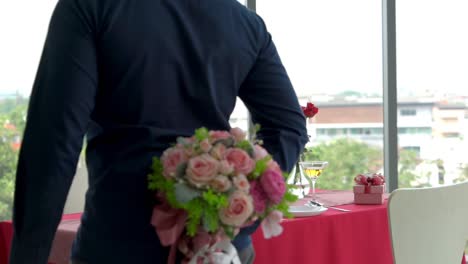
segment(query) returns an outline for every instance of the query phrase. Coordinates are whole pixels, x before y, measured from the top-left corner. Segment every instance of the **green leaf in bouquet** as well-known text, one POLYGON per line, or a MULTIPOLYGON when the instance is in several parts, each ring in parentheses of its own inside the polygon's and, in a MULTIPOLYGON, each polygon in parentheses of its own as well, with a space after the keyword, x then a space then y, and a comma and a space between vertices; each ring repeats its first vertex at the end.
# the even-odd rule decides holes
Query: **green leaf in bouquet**
POLYGON ((200 223, 202 215, 203 215, 204 207, 205 202, 201 199, 192 199, 188 204, 184 205, 184 209, 187 211, 188 215, 187 224, 186 223, 187 234, 192 237, 197 233, 200 223))
POLYGON ((239 142, 234 146, 241 149, 242 149, 248 153, 250 157, 254 158, 254 150, 253 146, 250 141, 247 140, 243 140, 239 142))
POLYGON ((163 164, 161 160, 157 157, 153 157, 153 160, 151 168, 152 169, 152 173, 156 175, 163 175, 163 164))
POLYGON ((163 168, 161 160, 158 158, 153 158, 153 162, 152 167, 153 172, 152 173, 148 175, 148 179, 149 183, 148 188, 151 190, 156 191, 154 190, 166 191, 170 188, 172 188, 172 181, 168 179, 165 178, 163 174, 163 168))
POLYGON ((199 141, 201 141, 208 138, 209 136, 209 132, 207 128, 203 127, 200 128, 195 130, 195 138, 199 141))
POLYGON ((265 218, 271 211, 276 210, 280 211, 282 212, 284 217, 286 217, 290 218, 292 216, 289 212, 289 203, 284 200, 278 204, 270 208, 270 210, 265 214, 265 218))
POLYGON ((218 211, 215 207, 208 206, 204 211, 202 221, 204 230, 208 232, 213 232, 217 231, 219 227, 219 222, 218 211))
MULTIPOLYGON (((290 190, 288 185, 288 188, 283 197, 282 201, 278 204, 274 206, 270 209, 270 211, 275 210, 281 211, 282 212, 284 217, 288 218, 292 218, 293 216, 289 211, 289 205, 294 202, 297 201, 298 197, 292 193, 291 192, 291 188, 290 190)), ((264 216, 268 215, 269 211, 266 215, 264 216)))
POLYGON ((261 127, 260 124, 256 123, 258 124, 256 124, 250 128, 250 132, 249 130, 251 136, 250 137, 252 142, 256 142, 258 141, 257 138, 257 134, 261 127))
POLYGON ((289 207, 288 203, 285 202, 287 201, 282 200, 284 201, 280 202, 277 206, 276 204, 276 209, 283 212, 283 213, 288 211, 289 207))
POLYGON ((175 192, 173 187, 171 187, 173 188, 166 192, 166 199, 171 207, 176 208, 183 208, 181 204, 179 204, 176 198, 175 192))
POLYGON ((290 192, 290 190, 288 190, 284 195, 283 200, 289 203, 292 203, 298 200, 298 196, 290 192))
POLYGON ((271 156, 268 155, 262 159, 258 160, 255 165, 255 167, 253 171, 250 175, 251 176, 253 176, 249 178, 252 180, 254 180, 261 176, 266 169, 267 169, 267 165, 270 160, 271 160, 271 156))
POLYGON ((153 174, 149 174, 148 177, 149 182, 148 185, 148 189, 152 191, 153 191, 157 190, 158 186, 158 183, 156 179, 155 180, 155 175, 153 174))
POLYGON ((203 192, 202 196, 204 200, 208 205, 209 206, 218 209, 225 207, 228 205, 228 199, 226 194, 217 193, 213 192, 214 191, 210 189, 204 192, 203 192))
POLYGON ((283 213, 283 217, 286 218, 294 218, 294 215, 288 211, 284 212, 283 213))
POLYGON ((201 191, 191 187, 188 185, 184 183, 176 183, 174 186, 175 193, 175 197, 178 203, 182 204, 186 204, 196 198, 200 197, 201 195, 201 191))
POLYGON ((235 235, 234 234, 234 228, 230 226, 224 226, 224 231, 225 233, 231 240, 234 239, 235 235))
POLYGON ((175 183, 174 181, 170 179, 166 179, 162 174, 157 174, 153 173, 148 175, 149 181, 149 183, 148 188, 153 191, 157 191, 164 194, 164 195, 171 206, 175 208, 180 208, 180 206, 177 201, 176 199, 174 187, 175 183))

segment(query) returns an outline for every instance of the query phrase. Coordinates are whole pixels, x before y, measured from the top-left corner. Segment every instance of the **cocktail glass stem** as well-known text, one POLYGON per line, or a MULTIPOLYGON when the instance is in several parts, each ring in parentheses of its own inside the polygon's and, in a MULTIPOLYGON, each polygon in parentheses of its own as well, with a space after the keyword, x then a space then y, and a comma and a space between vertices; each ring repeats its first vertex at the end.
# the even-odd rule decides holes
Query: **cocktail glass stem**
POLYGON ((311 180, 312 186, 311 185, 312 189, 312 200, 315 201, 316 201, 316 194, 315 187, 316 179, 314 176, 311 180))

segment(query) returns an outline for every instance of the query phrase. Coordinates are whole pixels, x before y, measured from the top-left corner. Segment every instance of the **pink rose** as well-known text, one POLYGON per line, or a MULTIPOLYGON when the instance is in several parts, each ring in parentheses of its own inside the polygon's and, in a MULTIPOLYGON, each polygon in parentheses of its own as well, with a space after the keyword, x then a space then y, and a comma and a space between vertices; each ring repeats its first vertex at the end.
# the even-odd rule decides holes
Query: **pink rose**
POLYGON ((259 145, 254 145, 254 152, 255 160, 259 160, 265 158, 268 154, 268 153, 264 148, 259 145))
POLYGON ((261 185, 268 197, 273 203, 277 204, 281 201, 286 190, 286 187, 284 179, 282 175, 276 171, 268 169, 261 175, 260 180, 261 185))
POLYGON ((210 141, 213 142, 219 140, 230 138, 232 138, 232 136, 229 132, 225 131, 213 130, 214 131, 209 131, 209 133, 210 141))
POLYGON ((222 175, 218 175, 217 177, 213 179, 210 183, 210 186, 216 191, 221 192, 225 192, 229 190, 230 189, 232 185, 230 180, 226 176, 222 175))
POLYGON ((208 139, 205 139, 200 142, 200 147, 202 151, 206 153, 209 152, 212 146, 208 139))
POLYGON ((225 155, 226 151, 226 146, 224 144, 218 143, 211 149, 210 154, 215 158, 219 160, 223 159, 225 155))
POLYGON ((253 212, 253 206, 252 199, 249 195, 244 192, 240 191, 235 191, 230 195, 229 199, 229 203, 226 208, 222 208, 219 212, 219 217, 221 222, 227 225, 232 226, 239 227, 243 225, 249 218, 253 212))
POLYGON ((229 175, 234 171, 234 167, 226 160, 221 160, 220 163, 219 172, 224 175, 229 175))
POLYGON ((246 137, 246 133, 241 129, 237 127, 233 128, 231 128, 230 132, 234 138, 236 142, 243 141, 241 140, 245 140, 246 137))
POLYGON ((277 173, 282 174, 282 173, 281 169, 276 161, 272 160, 270 160, 267 164, 267 169, 270 170, 276 171, 277 173))
POLYGON ((261 185, 258 181, 252 181, 250 184, 250 193, 253 199, 254 208, 255 212, 259 213, 263 213, 266 207, 267 197, 261 185))
POLYGON ((245 175, 241 174, 237 175, 238 176, 233 177, 233 181, 234 185, 235 186, 240 190, 248 193, 249 191, 250 185, 245 175))
POLYGON ((368 177, 366 175, 360 174, 358 175, 354 178, 355 183, 361 185, 368 185, 368 177))
POLYGON ((188 159, 188 157, 184 149, 180 148, 170 148, 163 152, 161 159, 163 166, 163 175, 166 177, 174 177, 177 170, 177 166, 181 164, 186 162, 188 159))
POLYGON ((237 148, 231 148, 226 151, 225 159, 231 164, 234 166, 234 171, 239 174, 249 175, 248 174, 253 170, 255 166, 255 162, 254 161, 248 154, 248 153, 241 149, 237 148))
POLYGON ((217 176, 219 167, 219 162, 207 154, 203 154, 189 159, 188 164, 186 171, 187 177, 190 182, 196 185, 205 184, 212 180, 217 176))

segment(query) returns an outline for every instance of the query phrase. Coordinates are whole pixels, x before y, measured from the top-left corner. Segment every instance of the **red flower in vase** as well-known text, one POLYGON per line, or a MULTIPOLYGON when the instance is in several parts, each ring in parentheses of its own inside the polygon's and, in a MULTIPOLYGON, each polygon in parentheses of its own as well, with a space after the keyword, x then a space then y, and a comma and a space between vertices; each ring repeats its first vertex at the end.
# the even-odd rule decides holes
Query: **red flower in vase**
POLYGON ((311 118, 315 116, 318 113, 319 109, 312 103, 308 102, 306 107, 302 106, 301 107, 303 112, 306 118, 311 118))

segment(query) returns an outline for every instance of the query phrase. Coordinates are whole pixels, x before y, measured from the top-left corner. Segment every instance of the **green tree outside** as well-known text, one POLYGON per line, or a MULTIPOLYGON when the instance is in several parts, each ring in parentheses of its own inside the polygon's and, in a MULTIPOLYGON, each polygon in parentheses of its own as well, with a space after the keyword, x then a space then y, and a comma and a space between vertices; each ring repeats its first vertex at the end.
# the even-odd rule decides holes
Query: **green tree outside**
POLYGON ((354 184, 354 177, 360 173, 373 172, 377 172, 382 166, 382 152, 379 148, 371 146, 358 141, 346 138, 341 138, 329 142, 323 143, 307 149, 304 155, 305 160, 317 160, 328 161, 329 165, 323 172, 320 178, 317 182, 317 187, 321 189, 346 190, 350 190, 354 184))
POLYGON ((460 169, 461 169, 460 177, 459 177, 453 181, 456 183, 460 183, 463 182, 468 181, 468 163, 464 164, 463 164, 460 169))
POLYGON ((0 101, 0 221, 6 220, 10 220, 12 216, 13 199, 17 162, 19 152, 18 148, 23 131, 24 131, 28 100, 20 97, 13 99, 8 99, 0 101))
MULTIPOLYGON (((7 220, 11 219, 12 213, 12 209, 15 177, 17 161, 18 152, 12 145, 16 132, 8 129, 1 125, 0 130, 1 139, 0 142, 0 221, 7 220)), ((1 124, 4 124, 5 120, 6 119, 0 118, 1 124)))
MULTIPOLYGON (((383 167, 383 151, 378 147, 372 146, 359 141, 347 138, 340 138, 329 142, 321 143, 316 146, 308 148, 304 155, 305 160, 317 160, 328 161, 329 165, 323 172, 320 178, 317 182, 317 187, 321 189, 344 190, 351 190, 354 183, 354 177, 359 174, 368 172, 373 173, 381 171, 383 167)), ((414 171, 419 162, 416 153, 408 150, 400 150, 399 171, 399 187, 411 187, 417 176, 414 171)))
POLYGON ((406 150, 402 149, 399 153, 399 166, 398 171, 399 175, 398 180, 398 185, 400 188, 419 187, 429 187, 429 185, 414 185, 415 179, 416 181, 417 176, 414 171, 415 171, 416 167, 420 162, 416 152, 411 150, 406 150))

